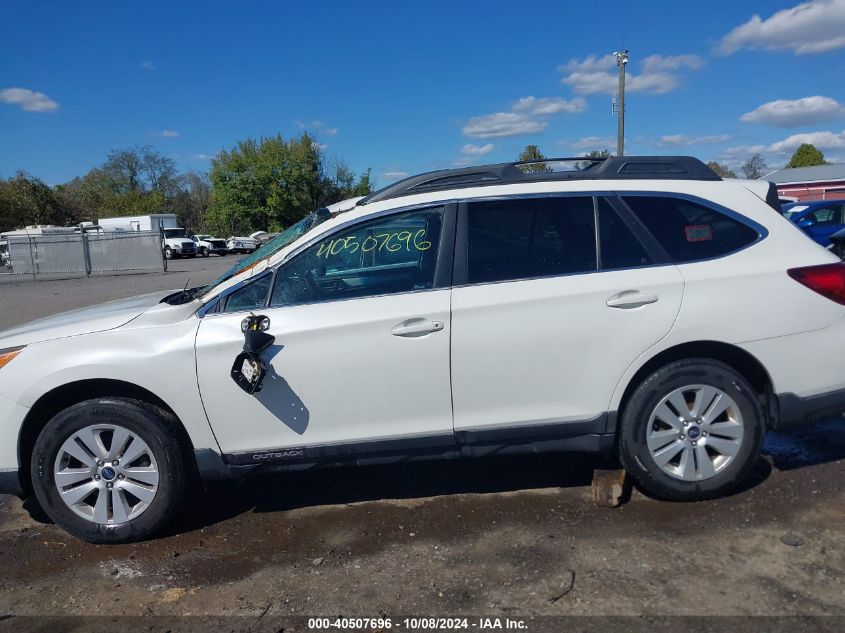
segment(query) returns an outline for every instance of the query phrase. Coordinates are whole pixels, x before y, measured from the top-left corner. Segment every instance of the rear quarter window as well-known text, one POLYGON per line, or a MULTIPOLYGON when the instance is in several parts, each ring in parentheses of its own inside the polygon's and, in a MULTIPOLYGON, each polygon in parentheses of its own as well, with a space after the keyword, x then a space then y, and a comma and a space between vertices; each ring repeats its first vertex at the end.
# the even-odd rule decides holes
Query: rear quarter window
POLYGON ((623 200, 661 245, 675 262, 686 262, 722 256, 740 249, 755 241, 759 236, 758 232, 745 224, 716 210, 689 200, 667 196, 624 196, 623 200))

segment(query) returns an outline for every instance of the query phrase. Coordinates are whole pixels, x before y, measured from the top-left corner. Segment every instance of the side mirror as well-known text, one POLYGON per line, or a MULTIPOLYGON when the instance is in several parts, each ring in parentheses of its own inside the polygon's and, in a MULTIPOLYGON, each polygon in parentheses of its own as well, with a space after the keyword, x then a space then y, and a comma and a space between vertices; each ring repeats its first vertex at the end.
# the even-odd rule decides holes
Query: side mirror
POLYGON ((260 358, 260 354, 274 343, 275 337, 266 331, 270 325, 269 317, 251 314, 242 321, 241 328, 244 335, 243 352, 237 356, 231 369, 230 375, 237 385, 248 394, 254 394, 261 390, 262 383, 267 371, 264 361, 260 358))

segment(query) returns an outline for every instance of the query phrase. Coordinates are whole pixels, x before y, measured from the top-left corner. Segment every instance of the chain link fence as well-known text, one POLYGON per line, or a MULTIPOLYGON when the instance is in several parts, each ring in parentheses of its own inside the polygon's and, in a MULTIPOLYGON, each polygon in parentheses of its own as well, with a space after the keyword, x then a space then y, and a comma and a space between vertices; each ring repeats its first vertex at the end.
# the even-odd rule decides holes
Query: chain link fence
POLYGON ((162 250, 162 235, 158 230, 145 232, 52 234, 0 237, 0 256, 3 266, 0 271, 11 275, 52 276, 75 275, 95 275, 116 272, 155 272, 166 271, 166 262, 162 250))

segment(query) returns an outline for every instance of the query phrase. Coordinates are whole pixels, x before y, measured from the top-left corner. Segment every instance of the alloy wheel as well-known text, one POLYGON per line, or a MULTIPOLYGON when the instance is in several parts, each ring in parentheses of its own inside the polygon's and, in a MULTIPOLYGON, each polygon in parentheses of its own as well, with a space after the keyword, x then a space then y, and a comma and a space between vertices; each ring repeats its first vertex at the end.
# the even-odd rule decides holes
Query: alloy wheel
POLYGON ((99 424, 86 427, 75 432, 62 444, 55 459, 53 475, 60 497, 67 507, 77 515, 96 524, 118 525, 134 519, 144 512, 154 500, 159 486, 159 471, 155 457, 148 445, 139 435, 121 426, 112 424, 99 424))
POLYGON ((743 441, 744 427, 742 415, 736 402, 722 390, 711 385, 688 385, 674 390, 664 397, 651 414, 647 430, 647 443, 652 459, 665 472, 671 476, 686 481, 699 481, 709 479, 725 468, 738 454, 743 441))

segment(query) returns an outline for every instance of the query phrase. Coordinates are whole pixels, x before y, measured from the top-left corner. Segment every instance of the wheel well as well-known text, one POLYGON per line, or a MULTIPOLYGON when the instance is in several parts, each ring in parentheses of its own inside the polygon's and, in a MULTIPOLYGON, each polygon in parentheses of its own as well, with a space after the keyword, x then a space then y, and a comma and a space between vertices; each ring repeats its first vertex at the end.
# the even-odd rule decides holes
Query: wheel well
POLYGON ((188 434, 175 412, 162 400, 150 391, 128 382, 110 379, 88 379, 62 385, 42 395, 33 406, 25 418, 20 433, 18 447, 22 481, 27 493, 31 493, 29 475, 32 451, 38 436, 47 423, 59 412, 73 405, 86 400, 103 397, 122 397, 144 401, 161 409, 176 420, 186 446, 193 452, 193 447, 188 434))
POLYGON ((770 376, 759 360, 746 351, 733 345, 714 341, 696 341, 682 344, 662 351, 643 365, 631 379, 623 394, 618 410, 617 419, 621 417, 628 400, 638 385, 656 370, 674 361, 696 358, 705 358, 723 362, 747 379, 757 393, 766 416, 769 422, 776 418, 777 408, 773 385, 770 376))

